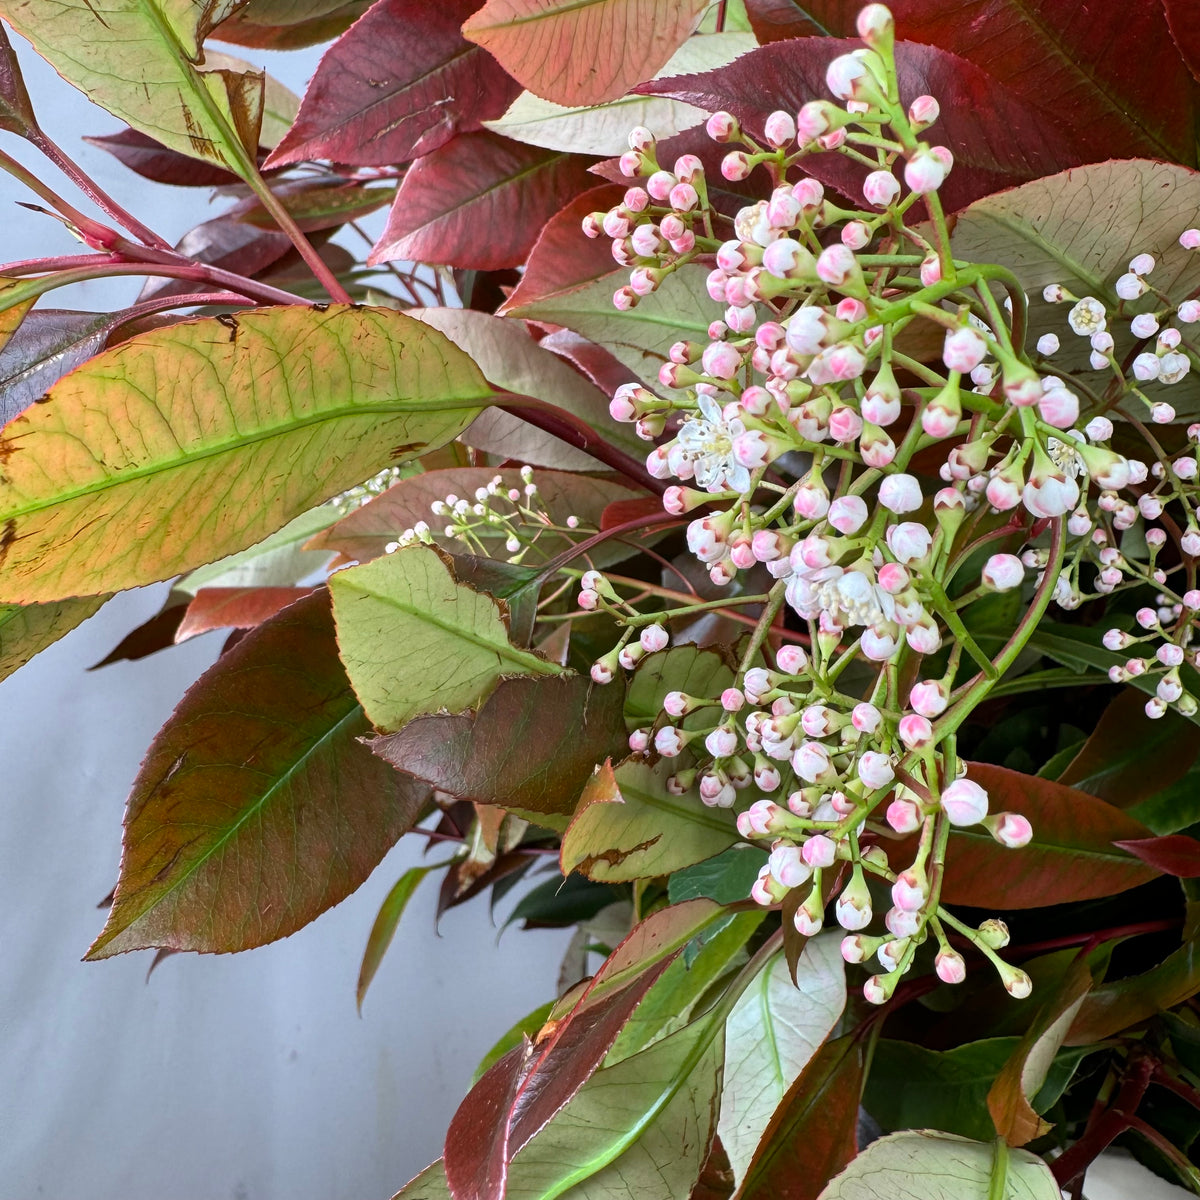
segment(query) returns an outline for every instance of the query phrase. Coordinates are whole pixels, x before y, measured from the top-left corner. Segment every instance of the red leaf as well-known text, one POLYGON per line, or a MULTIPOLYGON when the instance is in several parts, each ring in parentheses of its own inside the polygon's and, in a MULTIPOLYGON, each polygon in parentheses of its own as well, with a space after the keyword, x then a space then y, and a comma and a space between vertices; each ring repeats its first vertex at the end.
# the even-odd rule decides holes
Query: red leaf
POLYGON ((955 831, 949 846, 942 897, 946 902, 984 908, 1016 909, 1049 906, 1116 894, 1156 878, 1160 871, 1113 845, 1127 839, 1145 839, 1149 831, 1128 815, 1101 800, 1061 784, 989 764, 968 763, 968 777, 988 790, 992 812, 1011 811, 1025 815, 1033 824, 1033 842, 1017 850, 1001 847, 981 825, 955 831))
POLYGON ((1200 841, 1182 834, 1175 834, 1166 836, 1142 839, 1129 839, 1117 840, 1114 844, 1128 851, 1160 872, 1182 878, 1200 878, 1200 841))
POLYGON ((228 628, 252 628, 261 624, 283 608, 313 591, 313 588, 284 587, 215 587, 198 589, 173 637, 176 643, 215 629, 228 628))
POLYGON ((368 8, 369 0, 351 0, 330 12, 288 24, 259 23, 253 19, 254 8, 244 6, 216 27, 210 35, 210 39, 247 47, 274 50, 290 50, 328 42, 342 34, 368 8))
MULTIPOLYGON (((819 23, 793 0, 745 0, 746 11, 752 30, 760 44, 800 37, 828 35, 850 35, 853 31, 853 15, 848 26, 819 23)), ((854 13, 862 6, 855 0, 852 6, 854 13)))
POLYGON ((863 1075, 863 1045, 853 1034, 824 1043, 795 1080, 772 1117, 751 1162, 739 1195, 742 1200, 816 1200, 830 1178, 848 1164, 857 1151, 856 1125, 863 1075))
POLYGON ((1178 50, 1194 77, 1200 80, 1200 24, 1196 20, 1197 15, 1194 0, 1163 0, 1164 13, 1170 32, 1178 50))
POLYGON ((186 601, 168 596, 167 602, 160 611, 127 634, 110 653, 86 669, 92 671, 119 661, 133 661, 143 658, 175 644, 177 630, 186 612, 186 601))
POLYGON ((547 0, 491 0, 465 24, 463 32, 471 40, 487 48, 521 84, 541 97, 567 106, 594 105, 621 97, 636 83, 654 76, 692 32, 709 0, 547 0))
POLYGON ((461 133, 480 129, 482 121, 500 117, 521 89, 489 54, 463 38, 460 25, 477 8, 477 0, 442 0, 434 5, 417 0, 379 0, 324 55, 304 97, 296 121, 267 161, 270 167, 321 158, 354 165, 372 166, 398 163, 430 153, 461 133))
POLYGON ((624 188, 603 184, 577 196, 545 223, 529 255, 525 270, 517 287, 499 311, 500 315, 522 306, 535 304, 613 273, 617 268, 611 253, 611 242, 606 238, 590 239, 582 234, 581 222, 588 213, 607 210, 622 201, 624 188))
POLYGON ((492 1066, 460 1105, 448 1129, 444 1153, 447 1180, 455 1200, 503 1200, 508 1164, 521 1148, 567 1103, 597 1068, 633 1010, 674 959, 674 953, 656 963, 625 987, 592 1001, 593 984, 568 1015, 561 1020, 540 1048, 524 1041, 492 1066))
POLYGON ((125 166, 143 177, 159 183, 180 186, 216 187, 238 182, 236 175, 214 164, 191 158, 170 149, 147 135, 133 129, 127 128, 114 134, 99 136, 84 136, 82 140, 109 152, 125 166))
POLYGON ((415 162, 404 177, 383 234, 367 261, 372 264, 398 260, 427 262, 481 270, 495 270, 520 264, 527 256, 544 224, 568 201, 589 187, 588 158, 524 145, 488 132, 466 133, 415 162))
MULTIPOLYGON (((234 271, 239 274, 253 276, 282 259, 292 248, 290 240, 283 232, 255 228, 236 219, 235 212, 223 215, 202 223, 186 233, 177 244, 176 249, 182 254, 204 264, 234 271)), ((194 281, 164 278, 151 278, 140 293, 139 300, 193 292, 197 286, 194 281)))
POLYGON ((640 382, 636 374, 619 361, 609 351, 566 329, 559 329, 540 340, 539 345, 571 363, 579 372, 589 379, 610 398, 622 384, 640 382))
MULTIPOLYGON (((936 137, 955 153, 955 166, 940 194, 948 209, 958 209, 980 197, 1013 184, 1049 174, 1082 161, 1069 142, 1038 112, 983 69, 937 47, 901 42, 896 47, 900 92, 905 99, 929 92, 940 100, 942 116, 935 128, 936 137)), ((638 86, 640 93, 671 96, 710 111, 726 108, 754 135, 760 137, 766 116, 776 109, 795 109, 811 98, 827 96, 824 75, 831 59, 862 45, 857 40, 800 38, 764 46, 711 73, 674 76, 638 86)), ((804 158, 803 169, 848 195, 858 195, 866 169, 833 152, 804 158)))
POLYGON ((633 520, 644 518, 661 518, 663 511, 661 503, 656 498, 649 497, 618 501, 608 505, 601 516, 600 529, 607 530, 633 520))

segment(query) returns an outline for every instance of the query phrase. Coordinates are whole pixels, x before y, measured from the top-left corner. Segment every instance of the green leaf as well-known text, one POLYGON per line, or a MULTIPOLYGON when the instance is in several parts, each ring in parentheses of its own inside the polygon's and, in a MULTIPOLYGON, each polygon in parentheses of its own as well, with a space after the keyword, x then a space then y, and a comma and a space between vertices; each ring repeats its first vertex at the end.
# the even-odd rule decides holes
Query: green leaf
MULTIPOLYGON (((566 108, 527 91, 519 95, 500 119, 483 123, 487 128, 514 140, 549 149, 601 156, 617 156, 627 151, 629 130, 637 125, 651 129, 660 142, 703 122, 708 114, 692 105, 667 98, 630 94, 599 106, 566 108)), ((706 71, 720 67, 758 45, 752 34, 731 32, 691 36, 671 58, 658 77, 706 71)))
POLYGON ((718 1131, 738 1184, 744 1180, 768 1122, 797 1078, 830 1034, 846 1006, 845 972, 838 934, 810 939, 799 962, 794 984, 784 954, 778 954, 760 971, 740 999, 727 1020, 722 1102, 718 1131))
MULTIPOLYGON (((660 716, 666 695, 673 690, 699 696, 717 696, 733 682, 735 672, 732 663, 720 649, 681 645, 643 658, 631 679, 626 698, 626 719, 631 730, 653 723, 660 716)), ((684 719, 684 728, 703 726, 707 719, 703 712, 684 719)))
POLYGON ((225 953, 250 948, 290 934, 354 891, 419 815, 429 795, 428 787, 403 779, 358 742, 368 726, 337 658, 327 594, 321 591, 296 603, 247 635, 193 685, 152 744, 131 790, 126 816, 121 872, 108 922, 86 956, 93 960, 148 946, 225 953))
POLYGON ((369 742, 372 751, 399 769, 457 798, 535 813, 571 813, 596 764, 621 749, 626 741, 620 690, 595 686, 587 675, 545 676, 502 680, 476 714, 424 716, 410 721, 400 730, 369 742))
POLYGON ((451 1195, 446 1179, 442 1160, 439 1159, 417 1175, 394 1196, 391 1200, 451 1200, 451 1195))
POLYGON ((716 1116, 722 1046, 721 1023, 700 1019, 639 1053, 596 1072, 556 1117, 518 1153, 509 1170, 506 1200, 551 1200, 567 1192, 581 1200, 678 1200, 689 1195, 708 1151, 716 1116))
POLYGON ((665 875, 723 851, 738 840, 731 812, 703 807, 694 796, 677 796, 667 792, 665 781, 675 768, 669 759, 653 767, 630 758, 614 770, 609 762, 599 769, 585 787, 575 815, 562 840, 560 859, 564 875, 575 869, 597 881, 615 882, 665 875))
POLYGON ((234 0, 2 0, 0 13, 59 73, 106 110, 179 153, 221 164, 245 178, 253 176, 262 105, 263 74, 200 69, 204 61, 203 43, 210 30, 238 7, 234 0))
MULTIPOLYGON (((1066 319, 1070 304, 1048 305, 1039 298, 1044 285, 1057 282, 1078 296, 1092 295, 1116 307, 1113 285, 1135 253, 1147 252, 1155 257, 1154 287, 1181 299, 1200 287, 1200 259, 1177 244, 1179 233, 1191 224, 1200 205, 1200 173, 1171 163, 1135 159, 1094 163, 984 197, 958 214, 952 241, 954 256, 968 261, 1001 263, 1013 271, 1031 297, 1029 342, 1050 331, 1060 335, 1064 344, 1053 360, 1054 371, 1087 370, 1087 342, 1070 334, 1066 319)), ((1168 399, 1180 411, 1193 411, 1200 397, 1200 383, 1190 377, 1176 386, 1147 384, 1148 397, 1168 399)), ((1119 362, 1135 343, 1126 321, 1111 323, 1119 362)), ((1157 302, 1152 294, 1122 311, 1150 311, 1157 302)))
POLYGON ((369 935, 360 969, 356 991, 356 1002, 360 1015, 365 995, 392 941, 400 920, 409 901, 424 878, 434 868, 430 866, 417 866, 409 869, 397 880, 380 907, 369 935))
POLYGON ((591 919, 618 900, 620 893, 610 886, 597 884, 578 875, 563 877, 556 873, 526 893, 515 906, 505 922, 505 927, 517 921, 523 921, 523 928, 556 928, 572 926, 591 919))
POLYGON ((502 309, 505 315, 561 325, 604 347, 652 388, 659 388, 658 370, 667 359, 670 346, 681 340, 704 340, 712 317, 712 302, 705 289, 706 269, 687 265, 669 275, 656 292, 641 299, 635 308, 619 312, 612 304, 613 292, 627 282, 624 272, 614 272, 584 286, 547 297, 519 307, 502 309))
POLYGON ((1022 1150, 1011 1150, 931 1130, 890 1134, 872 1143, 820 1193, 819 1200, 892 1200, 907 1195, 926 1200, 1060 1200, 1060 1193, 1048 1166, 1039 1157, 1022 1150), (1005 1179, 999 1190, 990 1188, 994 1170, 998 1167, 1007 1157, 1005 1179))
POLYGON ((330 582, 340 651, 355 690, 372 722, 382 731, 396 730, 413 717, 440 709, 463 710, 480 702, 504 675, 562 675, 564 669, 510 643, 502 603, 457 581, 446 556, 435 548, 417 544, 366 564, 335 573, 330 582))
POLYGON ((640 1051, 686 1024, 697 1003, 722 976, 746 958, 745 945, 767 915, 762 910, 732 915, 699 932, 684 948, 646 995, 613 1044, 606 1061, 610 1065, 640 1051))
POLYGON ((412 458, 457 436, 491 392, 475 365, 438 333, 394 311, 343 306, 321 311, 294 306, 184 322, 141 335, 93 359, 55 384, 44 403, 34 405, 5 427, 0 445, 0 599, 24 603, 113 590, 158 580, 254 544, 312 505, 362 482, 389 462, 412 458))
POLYGON ((53 603, 24 606, 0 605, 0 681, 12 674, 36 655, 94 614, 107 600, 109 596, 102 595, 53 603))
POLYGON ((773 1115, 748 1170, 740 1194, 746 1200, 814 1200, 823 1183, 853 1159, 857 1148, 856 1132, 864 1064, 863 1042, 852 1034, 823 1044, 804 1068, 773 1115))
MULTIPOLYGON (((550 403, 585 422, 611 444, 619 446, 641 461, 647 449, 630 425, 618 423, 608 413, 608 399, 599 388, 556 355, 538 346, 521 322, 469 309, 430 308, 409 310, 411 315, 438 330, 476 362, 485 376, 497 388, 550 403)), ((505 459, 562 470, 598 472, 608 469, 595 458, 524 421, 519 415, 492 408, 481 413, 463 436, 465 443, 505 459)))
MULTIPOLYGON (((462 552, 463 542, 442 536, 446 519, 438 520, 430 506, 450 495, 468 499, 498 476, 505 491, 525 487, 519 468, 451 468, 424 472, 400 481, 383 493, 348 514, 311 540, 310 547, 339 552, 362 563, 381 556, 388 545, 421 520, 429 523, 435 543, 452 552, 462 552)), ((598 529, 604 509, 610 504, 642 495, 623 484, 601 478, 546 469, 533 475, 541 502, 552 524, 564 527, 569 516, 576 516, 583 525, 598 529)), ((543 564, 581 538, 546 529, 521 559, 524 564, 543 564)), ((507 533, 499 528, 474 529, 475 552, 503 560, 510 556, 506 546, 507 533)), ((613 538, 595 547, 590 555, 598 570, 631 555, 635 550, 613 538)), ((508 511, 508 504, 497 505, 503 511, 508 511)))
POLYGON ((734 904, 746 899, 761 869, 767 862, 767 853, 747 843, 733 846, 719 855, 672 874, 668 882, 668 894, 672 903, 699 897, 707 897, 722 904, 734 904))

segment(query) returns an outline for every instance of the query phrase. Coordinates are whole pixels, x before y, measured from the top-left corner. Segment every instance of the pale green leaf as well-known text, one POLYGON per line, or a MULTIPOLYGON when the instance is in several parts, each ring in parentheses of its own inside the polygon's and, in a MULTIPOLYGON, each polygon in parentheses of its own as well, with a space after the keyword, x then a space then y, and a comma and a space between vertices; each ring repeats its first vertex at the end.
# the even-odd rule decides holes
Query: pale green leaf
POLYGON ((817 1200, 896 1200, 911 1197, 923 1200, 1060 1200, 1060 1192, 1046 1163, 1030 1152, 972 1141, 946 1133, 924 1130, 890 1134, 872 1143, 826 1186, 817 1200), (1005 1171, 1003 1185, 991 1191, 993 1171, 1005 1171))
POLYGON ((426 545, 414 545, 366 564, 335 573, 330 581, 340 652, 355 690, 372 722, 381 730, 396 730, 413 717, 442 709, 458 712, 479 704, 502 676, 564 673, 562 668, 509 642, 505 614, 498 600, 457 581, 441 552, 426 545))
MULTIPOLYGON (((550 149, 596 155, 619 155, 628 149, 629 131, 636 126, 646 127, 661 141, 705 121, 708 113, 691 105, 664 97, 631 94, 603 105, 574 108, 563 107, 527 91, 519 95, 501 118, 483 124, 511 139, 550 149)), ((758 45, 753 35, 744 31, 694 35, 674 54, 657 78, 708 71, 725 65, 758 45)))
POLYGON ((322 311, 294 306, 185 322, 140 335, 90 360, 55 384, 44 403, 32 406, 5 427, 0 443, 0 599, 24 603, 109 591, 159 580, 255 544, 297 515, 365 480, 385 465, 418 456, 458 435, 492 392, 473 363, 441 334, 392 310, 338 307, 322 311))
POLYGON ((723 1094, 718 1131, 736 1179, 740 1184, 773 1113, 805 1066, 832 1031, 846 1004, 845 972, 838 935, 828 934, 809 940, 800 959, 794 984, 785 957, 781 952, 759 972, 727 1019, 723 1094))
POLYGON ((51 603, 22 606, 0 605, 0 681, 13 673, 36 655, 94 614, 109 597, 102 595, 51 603))
POLYGON ((670 274, 655 293, 641 299, 636 307, 620 312, 612 304, 613 293, 627 282, 626 274, 618 271, 579 288, 506 311, 507 315, 561 325, 602 346, 653 388, 660 388, 658 372, 673 344, 681 340, 706 341, 714 306, 705 288, 706 269, 692 264, 670 274))
POLYGON ((211 28, 238 8, 237 0, 1 0, 0 15, 69 81, 109 112, 180 153, 217 163, 246 178, 253 176, 262 109, 263 74, 204 69, 203 42, 211 28))

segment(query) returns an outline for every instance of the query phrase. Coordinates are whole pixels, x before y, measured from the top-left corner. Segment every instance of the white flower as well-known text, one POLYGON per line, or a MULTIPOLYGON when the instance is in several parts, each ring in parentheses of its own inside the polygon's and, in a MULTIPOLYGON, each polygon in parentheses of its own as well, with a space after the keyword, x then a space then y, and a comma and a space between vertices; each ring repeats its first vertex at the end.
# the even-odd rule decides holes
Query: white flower
POLYGON ((1106 326, 1106 312, 1102 303, 1094 297, 1087 296, 1077 302, 1068 313, 1068 322, 1073 332, 1080 336, 1090 337, 1094 334, 1104 330, 1106 326))
POLYGON ((697 399, 701 415, 690 415, 679 432, 676 444, 682 455, 693 467, 695 482, 707 491, 714 492, 725 490, 744 492, 750 488, 750 471, 737 462, 733 454, 733 439, 746 431, 743 423, 738 417, 726 421, 719 406, 711 396, 702 395, 697 399))

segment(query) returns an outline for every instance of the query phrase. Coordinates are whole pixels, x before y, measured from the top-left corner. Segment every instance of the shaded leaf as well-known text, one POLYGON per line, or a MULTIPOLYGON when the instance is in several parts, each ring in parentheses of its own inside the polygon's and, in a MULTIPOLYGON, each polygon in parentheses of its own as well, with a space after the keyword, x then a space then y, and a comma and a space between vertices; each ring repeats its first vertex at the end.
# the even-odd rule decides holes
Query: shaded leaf
MULTIPOLYGON (((201 263, 253 277, 277 263, 292 251, 292 245, 286 235, 276 229, 262 229, 241 222, 231 212, 202 223, 185 233, 175 247, 178 252, 201 263)), ((150 277, 142 288, 138 300, 191 293, 197 287, 193 281, 163 277, 150 277)))
POLYGON ((39 129, 18 62, 5 30, 0 26, 0 129, 24 137, 39 129))
POLYGON ((1187 0, 1163 0, 1163 10, 1173 40, 1181 56, 1194 78, 1200 79, 1200 31, 1196 28, 1195 11, 1187 0))
POLYGON ((416 866, 404 872, 385 898, 377 914, 368 938, 359 972, 356 990, 356 1003, 360 1015, 365 995, 392 941, 400 920, 409 901, 424 878, 435 867, 429 866, 416 866))
MULTIPOLYGON (((549 149, 594 155, 620 155, 628 149, 629 130, 638 125, 650 129, 659 141, 705 121, 707 114, 694 106, 670 99, 631 94, 599 106, 567 108, 527 91, 518 96, 500 118, 487 122, 487 128, 514 140, 549 149)), ((757 45, 751 34, 731 32, 693 36, 683 43, 663 69, 662 76, 705 71, 721 67, 757 45)), ((674 160, 664 155, 662 161, 668 165, 674 160)))
POLYGON ((456 797, 536 813, 571 813, 596 763, 622 748, 625 738, 619 690, 595 687, 587 676, 571 676, 506 679, 500 682, 473 718, 470 714, 417 717, 398 732, 374 739, 370 744, 372 751, 402 771, 456 797))
POLYGON ((1080 957, 1072 964, 1061 986, 1045 999, 1038 1013, 997 1076, 987 1096, 987 1106, 997 1133, 1013 1146, 1024 1145, 1049 1131, 1052 1126, 1039 1117, 1032 1104, 1043 1086, 1055 1058, 1094 981, 1084 958, 1080 957))
POLYGON ((276 50, 290 50, 329 42, 343 33, 370 8, 371 0, 348 0, 332 11, 305 21, 281 25, 255 22, 250 5, 236 11, 217 26, 209 37, 216 40, 254 48, 276 50))
MULTIPOLYGON (((1082 156, 1043 116, 986 71, 938 47, 900 41, 895 48, 900 95, 934 94, 942 106, 936 137, 954 153, 955 165, 938 195, 949 210, 957 209, 984 195, 1024 180, 1034 179, 1082 160, 1082 156)), ((639 85, 640 93, 671 96, 711 112, 722 108, 732 113, 753 136, 760 137, 766 117, 777 108, 795 109, 814 96, 826 95, 825 72, 831 59, 862 46, 856 39, 799 38, 762 46, 725 67, 700 75, 680 76, 639 85)), ((859 196, 866 171, 839 154, 807 155, 803 169, 849 196, 859 196)))
POLYGON ((1157 966, 1143 974, 1096 987, 1086 998, 1068 1032, 1065 1045, 1089 1045, 1121 1031, 1141 1025, 1156 1014, 1174 1008, 1200 991, 1200 950, 1194 940, 1189 940, 1157 966))
POLYGON ((547 221, 537 236, 517 286, 499 312, 505 313, 548 300, 600 279, 614 279, 613 290, 617 287, 610 242, 603 238, 590 239, 582 234, 581 223, 585 216, 594 211, 604 211, 621 202, 624 189, 609 183, 590 189, 575 197, 547 221))
POLYGON ((225 166, 243 178, 252 176, 262 110, 264 75, 224 70, 201 70, 204 38, 213 27, 236 7, 234 0, 202 0, 184 5, 167 0, 109 0, 102 9, 87 0, 6 0, 0 10, 7 21, 69 81, 112 114, 178 152, 225 166))
POLYGON ((187 597, 178 595, 173 592, 168 595, 162 609, 122 638, 108 654, 87 669, 91 671, 121 661, 136 661, 174 645, 176 632, 187 610, 187 597))
MULTIPOLYGON (((309 232, 338 227, 348 222, 360 220, 383 207, 393 199, 396 190, 391 186, 369 186, 354 182, 330 183, 318 180, 307 181, 276 189, 276 194, 302 231, 309 232)), ((257 200, 248 205, 238 205, 237 216, 241 222, 266 230, 278 230, 274 218, 257 200)))
POLYGON ((743 1182, 765 1131, 786 1094, 830 1034, 846 1004, 845 966, 839 950, 840 936, 831 935, 810 939, 800 960, 794 984, 784 955, 778 953, 755 977, 727 1019, 722 1101, 718 1132, 738 1182, 743 1182))
POLYGON ((368 726, 338 661, 327 594, 319 593, 299 601, 244 638, 193 685, 152 744, 131 791, 126 816, 120 878, 108 922, 86 956, 92 960, 151 946, 218 952, 246 949, 291 934, 358 888, 398 837, 416 821, 430 791, 398 775, 357 742, 368 726))
POLYGON ((188 605, 174 635, 174 642, 180 643, 190 638, 216 629, 237 628, 251 628, 261 624, 283 608, 310 593, 314 589, 291 587, 259 588, 216 588, 206 587, 199 590, 188 605))
POLYGON ((160 142, 146 134, 128 127, 114 134, 99 136, 84 136, 81 140, 109 152, 125 166, 143 177, 159 183, 178 186, 219 187, 236 182, 238 177, 224 168, 186 156, 166 147, 160 142))
POLYGON ((94 614, 108 600, 107 594, 52 603, 23 606, 0 605, 0 681, 12 674, 36 655, 94 614))
POLYGON ((1145 713, 1144 698, 1132 688, 1123 690, 1110 704, 1083 746, 1058 778, 1059 782, 1077 787, 1125 810, 1162 792, 1185 776, 1200 754, 1200 729, 1171 709, 1161 719, 1153 722, 1145 713))
POLYGON ((1200 840, 1180 834, 1146 839, 1125 839, 1114 843, 1162 873, 1184 878, 1200 878, 1200 840))
MULTIPOLYGON (((663 712, 663 703, 668 692, 678 690, 693 695, 719 695, 727 687, 732 685, 735 673, 734 666, 720 648, 703 648, 692 645, 679 645, 643 658, 632 676, 626 698, 626 717, 631 729, 651 724, 663 712)), ((690 729, 689 718, 684 718, 683 726, 690 729)), ((699 714, 701 723, 707 719, 699 714)))
POLYGON ((967 774, 989 792, 991 811, 1014 811, 1026 816, 1033 824, 1033 842, 1016 852, 997 844, 982 826, 956 830, 947 863, 942 895, 944 902, 978 907, 1015 909, 1048 906, 1116 894, 1154 879, 1159 872, 1112 843, 1145 836, 1146 831, 1126 814, 1099 799, 1063 785, 990 764, 969 763, 967 774))
POLYGON ((551 1026, 544 1027, 542 1044, 519 1044, 486 1072, 457 1109, 447 1132, 444 1157, 447 1179, 454 1196, 474 1200, 503 1200, 510 1161, 592 1077, 624 1022, 670 962, 666 958, 623 987, 591 1002, 589 989, 570 1013, 551 1026))
MULTIPOLYGON (((893 1200, 905 1190, 926 1200, 993 1200, 997 1193, 990 1186, 996 1166, 997 1147, 929 1129, 888 1135, 870 1144, 820 1194, 819 1200, 893 1200)), ((1020 1149, 1008 1150, 1003 1200, 1060 1200, 1060 1192, 1046 1163, 1035 1155, 1020 1149)))
POLYGON ((377 166, 403 162, 430 153, 459 134, 479 129, 482 121, 499 116, 521 88, 489 54, 462 38, 461 25, 477 6, 474 0, 457 0, 431 5, 415 0, 378 0, 323 56, 306 93, 297 120, 267 162, 271 166, 323 158, 354 165, 377 166))
POLYGON ((595 884, 578 876, 561 877, 557 872, 524 895, 513 909, 505 923, 505 927, 521 920, 523 929, 542 928, 566 928, 594 918, 614 904, 620 898, 617 890, 606 885, 595 884))
MULTIPOLYGON (((616 422, 608 411, 608 397, 581 375, 533 340, 521 322, 467 309, 429 308, 411 310, 410 315, 436 328, 473 359, 488 380, 497 388, 552 404, 584 422, 608 444, 622 448, 641 461, 646 447, 630 426, 616 422)), ((480 413, 463 436, 464 443, 502 458, 564 470, 599 472, 608 468, 596 458, 523 420, 519 413, 508 413, 496 407, 480 413)))
POLYGON ((760 44, 800 37, 819 36, 844 36, 851 34, 851 28, 830 28, 821 24, 794 0, 744 0, 751 27, 760 44))
MULTIPOLYGON (((1088 350, 1067 334, 1067 306, 1047 304, 1038 298, 1045 284, 1059 283, 1078 296, 1091 295, 1115 304, 1113 285, 1134 253, 1147 252, 1155 257, 1154 285, 1168 295, 1186 296, 1200 286, 1200 261, 1177 243, 1179 233, 1193 222, 1200 200, 1200 174, 1180 165, 1142 160, 1100 162, 1073 169, 976 202, 958 216, 952 242, 955 257, 1005 263, 1033 299, 1029 315, 1030 341, 1050 331, 1062 334, 1062 353, 1054 357, 1056 371, 1085 370, 1088 350)), ((1200 384, 1189 378, 1170 390, 1169 399, 1182 412, 1200 404, 1200 384)), ((1118 361, 1135 345, 1126 321, 1112 323, 1118 361)), ((1069 637, 1068 627, 1052 624, 1047 633, 1069 637)), ((1150 383, 1146 394, 1154 400, 1165 385, 1150 383)), ((1154 682, 1138 678, 1132 684, 1153 691, 1154 682)), ((1151 307, 1144 303, 1125 307, 1128 313, 1151 307)))
POLYGON ((637 377, 617 360, 612 354, 569 330, 561 329, 542 338, 539 345, 571 363, 575 369, 588 378, 610 398, 621 385, 637 381, 637 377))
POLYGON ((463 710, 481 701, 504 675, 561 675, 562 668, 510 643, 501 603, 458 582, 438 549, 418 544, 367 564, 336 573, 330 580, 340 651, 354 687, 373 723, 382 730, 395 730, 414 717, 440 709, 463 710))
POLYGON ((740 1195, 745 1200, 814 1200, 823 1184, 854 1157, 857 1149, 856 1128, 864 1066, 862 1042, 851 1034, 823 1044, 797 1077, 774 1112, 747 1171, 740 1195))
POLYGON ((7 423, 44 394, 63 376, 99 352, 113 328, 125 314, 102 314, 61 310, 44 310, 30 313, 0 348, 0 421, 7 423))
POLYGON ((746 899, 760 870, 767 862, 766 852, 746 843, 732 846, 721 854, 673 873, 668 882, 668 896, 673 903, 698 897, 707 897, 721 904, 734 904, 746 899))
POLYGON ((392 310, 339 307, 323 311, 293 307, 185 322, 132 339, 85 364, 54 386, 46 403, 33 406, 6 426, 0 444, 0 596, 21 603, 149 583, 254 543, 295 515, 366 478, 389 460, 411 458, 458 435, 490 390, 472 363, 437 332, 392 310))
MULTIPOLYGON (((381 556, 389 543, 398 541, 400 535, 420 521, 430 522, 433 539, 447 550, 461 550, 461 541, 444 538, 430 506, 450 495, 469 497, 499 475, 505 490, 524 488, 519 468, 452 468, 425 472, 400 481, 380 495, 345 516, 309 542, 311 548, 335 551, 362 563, 381 556)), ((604 509, 616 500, 633 496, 633 491, 625 485, 603 479, 543 469, 535 474, 539 497, 554 525, 564 526, 569 515, 577 516, 582 524, 598 527, 604 509)), ((567 548, 575 540, 550 529, 541 534, 523 561, 534 564, 546 561, 567 548)), ((482 550, 498 558, 508 558, 504 534, 483 529, 474 532, 482 550)), ((596 547, 591 556, 601 568, 632 552, 611 540, 596 547)))
POLYGON ((664 783, 675 767, 668 760, 654 768, 630 758, 613 770, 610 762, 601 767, 586 785, 571 823, 563 837, 560 859, 564 875, 575 869, 597 881, 625 881, 667 874, 720 852, 738 840, 730 812, 700 806, 695 797, 671 795, 664 783))
POLYGON ((466 37, 490 50, 510 74, 536 95, 563 105, 597 104, 620 97, 639 81, 655 76, 693 31, 706 5, 704 0, 596 0, 583 6, 569 0, 490 0, 463 26, 466 37))
POLYGON ((523 145, 484 131, 462 134, 416 161, 405 173, 383 233, 367 259, 371 265, 397 260, 426 262, 489 271, 522 264, 544 224, 569 200, 591 186, 587 158, 523 145))

